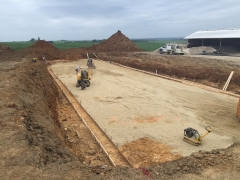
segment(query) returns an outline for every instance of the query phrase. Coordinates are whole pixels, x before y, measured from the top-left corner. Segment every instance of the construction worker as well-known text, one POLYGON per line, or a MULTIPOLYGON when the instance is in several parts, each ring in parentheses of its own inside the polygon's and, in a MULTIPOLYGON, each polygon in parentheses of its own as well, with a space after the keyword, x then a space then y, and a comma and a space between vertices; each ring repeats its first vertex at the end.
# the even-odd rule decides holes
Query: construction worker
POLYGON ((76 71, 76 75, 81 68, 79 67, 81 66, 77 66, 75 70, 76 71))
POLYGON ((92 59, 90 57, 87 62, 87 66, 92 66, 92 59))

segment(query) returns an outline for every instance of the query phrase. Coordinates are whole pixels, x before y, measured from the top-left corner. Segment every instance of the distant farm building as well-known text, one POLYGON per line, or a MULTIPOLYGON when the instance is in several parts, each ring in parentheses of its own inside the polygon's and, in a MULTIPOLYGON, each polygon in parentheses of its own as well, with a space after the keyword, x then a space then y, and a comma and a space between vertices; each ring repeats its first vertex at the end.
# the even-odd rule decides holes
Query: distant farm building
POLYGON ((219 46, 219 48, 220 50, 222 46, 231 46, 235 47, 240 48, 240 29, 227 29, 225 30, 212 30, 202 31, 198 31, 184 38, 188 40, 188 47, 209 46, 219 46))

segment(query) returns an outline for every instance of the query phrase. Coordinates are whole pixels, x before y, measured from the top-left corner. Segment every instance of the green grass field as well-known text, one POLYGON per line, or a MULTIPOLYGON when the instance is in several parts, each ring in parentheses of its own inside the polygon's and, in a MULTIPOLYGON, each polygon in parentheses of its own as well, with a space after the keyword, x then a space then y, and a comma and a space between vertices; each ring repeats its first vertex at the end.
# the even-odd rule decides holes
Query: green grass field
MULTIPOLYGON (((174 40, 168 39, 170 40, 165 40, 147 41, 140 41, 142 40, 133 41, 139 48, 145 51, 153 51, 163 46, 167 43, 186 43, 186 41, 182 40, 177 40, 179 39, 174 40)), ((55 41, 51 44, 54 46, 59 49, 81 48, 86 47, 91 47, 94 43, 94 45, 99 44, 99 42, 95 42, 79 41, 55 41)), ((1 44, 5 44, 9 46, 10 48, 15 49, 23 49, 28 47, 34 44, 34 42, 29 42, 0 42, 1 44)))
POLYGON ((66 42, 58 41, 54 41, 54 43, 52 45, 59 49, 65 49, 76 48, 91 47, 93 45, 99 44, 100 43, 94 42, 73 42, 75 41, 71 42, 71 41, 66 42))
POLYGON ((187 42, 187 41, 179 39, 175 39, 175 40, 170 39, 168 40, 164 40, 148 41, 133 41, 138 47, 145 51, 153 51, 167 44, 168 43, 175 43, 186 44, 187 42))
POLYGON ((34 42, 24 41, 22 42, 0 42, 0 44, 5 44, 11 48, 14 49, 24 49, 34 44, 34 42))

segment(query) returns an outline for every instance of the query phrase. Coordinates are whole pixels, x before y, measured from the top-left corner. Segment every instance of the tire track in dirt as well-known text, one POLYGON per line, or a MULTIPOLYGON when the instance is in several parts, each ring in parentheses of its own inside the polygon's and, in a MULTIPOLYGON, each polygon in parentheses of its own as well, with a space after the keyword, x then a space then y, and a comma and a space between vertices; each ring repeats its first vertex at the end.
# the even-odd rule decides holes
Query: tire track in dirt
POLYGON ((92 134, 99 143, 106 155, 107 155, 114 166, 118 165, 121 166, 133 167, 133 166, 118 149, 115 145, 104 132, 98 125, 85 110, 74 97, 71 93, 65 86, 52 71, 48 66, 48 70, 58 85, 62 90, 67 97, 74 108, 82 119, 85 124, 89 129, 92 133, 92 134))

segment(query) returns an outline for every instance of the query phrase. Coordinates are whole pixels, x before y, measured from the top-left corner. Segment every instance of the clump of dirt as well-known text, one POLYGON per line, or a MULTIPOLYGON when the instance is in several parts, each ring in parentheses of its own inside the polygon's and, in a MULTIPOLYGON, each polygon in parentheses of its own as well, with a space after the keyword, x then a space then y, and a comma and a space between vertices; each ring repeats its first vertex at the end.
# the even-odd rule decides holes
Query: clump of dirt
POLYGON ((156 142, 148 138, 142 138, 135 141, 130 142, 125 144, 119 148, 120 150, 129 161, 136 167, 150 167, 156 164, 162 163, 168 161, 172 161, 180 158, 181 156, 182 155, 174 154, 171 152, 172 148, 162 143, 156 142))
POLYGON ((135 45, 132 41, 119 31, 118 32, 112 35, 111 37, 97 45, 93 46, 89 48, 86 49, 93 52, 108 52, 112 51, 123 52, 136 52, 143 51, 135 45))

